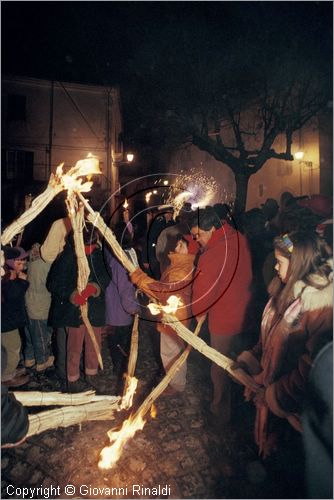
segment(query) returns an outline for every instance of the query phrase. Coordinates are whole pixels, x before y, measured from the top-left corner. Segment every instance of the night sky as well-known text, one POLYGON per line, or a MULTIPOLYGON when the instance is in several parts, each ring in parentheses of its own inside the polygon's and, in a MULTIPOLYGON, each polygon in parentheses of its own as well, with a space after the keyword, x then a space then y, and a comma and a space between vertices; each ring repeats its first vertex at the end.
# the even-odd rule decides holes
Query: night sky
MULTIPOLYGON (((169 145, 168 139, 161 145, 161 137, 166 137, 165 132, 154 135, 161 125, 154 122, 156 110, 169 109, 166 98, 160 92, 183 86, 187 95, 194 85, 186 65, 191 65, 196 78, 196 65, 205 64, 208 72, 220 71, 235 58, 230 75, 233 87, 235 79, 245 80, 244 88, 256 88, 255 79, 264 72, 273 73, 270 65, 279 54, 291 54, 293 67, 295 59, 314 68, 318 66, 326 76, 329 100, 332 94, 332 2, 147 2, 14 2, 2 1, 1 5, 2 15, 2 73, 72 82, 111 85, 119 84, 121 88, 125 133, 130 145, 136 143, 141 147, 147 147, 150 155, 154 149, 169 145)), ((198 102, 195 92, 193 102, 198 102)), ((181 106, 185 94, 180 97, 181 106)))
POLYGON ((280 43, 302 37, 305 57, 315 44, 320 47, 319 54, 325 59, 330 58, 332 42, 332 2, 107 2, 5 2, 1 3, 2 13, 2 73, 90 83, 121 83, 126 81, 133 68, 132 63, 142 46, 149 42, 158 48, 163 41, 171 46, 176 42, 171 34, 169 40, 161 40, 161 30, 167 25, 174 26, 175 30, 188 30, 195 38, 205 25, 210 28, 208 38, 215 38, 223 51, 231 50, 234 41, 253 31, 255 43, 259 32, 273 32, 273 42, 279 50, 280 43))

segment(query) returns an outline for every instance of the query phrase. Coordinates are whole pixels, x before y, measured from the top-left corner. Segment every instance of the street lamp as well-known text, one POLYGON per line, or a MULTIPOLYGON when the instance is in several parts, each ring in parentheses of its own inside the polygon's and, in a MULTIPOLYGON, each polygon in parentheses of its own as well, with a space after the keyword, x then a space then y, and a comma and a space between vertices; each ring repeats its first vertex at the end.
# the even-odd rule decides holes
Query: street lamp
POLYGON ((134 154, 129 152, 128 154, 127 152, 126 159, 127 157, 127 162, 131 163, 132 162, 134 158, 134 154))

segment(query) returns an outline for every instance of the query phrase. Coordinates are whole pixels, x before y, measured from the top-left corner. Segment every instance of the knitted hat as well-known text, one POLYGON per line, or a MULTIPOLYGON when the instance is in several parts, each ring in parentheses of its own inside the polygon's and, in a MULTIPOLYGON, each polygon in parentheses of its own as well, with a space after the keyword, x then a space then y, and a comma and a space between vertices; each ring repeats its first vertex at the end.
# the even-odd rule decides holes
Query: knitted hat
POLYGON ((28 258, 29 254, 21 247, 13 247, 10 251, 8 248, 7 253, 5 249, 5 253, 6 261, 7 266, 13 269, 15 260, 23 260, 28 258), (16 252, 14 253, 11 251, 15 250, 16 252))

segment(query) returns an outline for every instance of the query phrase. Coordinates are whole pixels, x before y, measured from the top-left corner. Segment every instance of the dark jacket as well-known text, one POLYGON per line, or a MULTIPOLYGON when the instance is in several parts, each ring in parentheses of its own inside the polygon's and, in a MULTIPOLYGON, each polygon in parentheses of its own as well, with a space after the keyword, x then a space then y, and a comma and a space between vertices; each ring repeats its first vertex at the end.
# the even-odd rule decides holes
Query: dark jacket
MULTIPOLYGON (((75 305, 70 302, 70 297, 77 287, 77 262, 75 252, 70 242, 68 242, 63 251, 54 262, 49 272, 46 285, 52 297, 48 321, 49 325, 56 328, 65 327, 78 327, 83 323, 80 311, 80 307, 75 305)), ((89 282, 95 282, 100 286, 101 292, 98 297, 89 297, 88 302, 88 316, 92 326, 105 326, 105 290, 110 280, 110 276, 105 265, 102 252, 100 248, 96 247, 92 254, 87 256, 89 264, 90 270, 89 282)))
POLYGON ((6 332, 25 326, 28 321, 25 305, 25 294, 29 286, 29 282, 20 278, 16 278, 15 280, 3 280, 1 285, 2 289, 1 320, 1 332, 6 332))

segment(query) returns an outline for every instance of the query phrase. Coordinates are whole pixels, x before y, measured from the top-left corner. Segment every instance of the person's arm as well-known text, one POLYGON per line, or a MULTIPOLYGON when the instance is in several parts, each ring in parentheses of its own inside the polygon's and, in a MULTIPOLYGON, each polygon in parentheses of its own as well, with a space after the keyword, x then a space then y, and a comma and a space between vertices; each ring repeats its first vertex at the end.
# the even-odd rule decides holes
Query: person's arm
POLYGON ((272 412, 281 417, 285 417, 287 413, 298 412, 304 399, 305 395, 306 385, 312 365, 312 354, 316 345, 321 344, 322 338, 326 339, 330 330, 332 330, 332 308, 328 307, 317 311, 309 311, 306 315, 306 321, 304 322, 307 339, 303 353, 296 360, 295 368, 281 377, 267 388, 266 393, 266 398, 268 405, 272 412))
POLYGON ((129 314, 134 314, 139 312, 139 306, 136 297, 135 288, 129 279, 127 271, 118 263, 118 265, 113 267, 113 281, 117 288, 120 298, 121 303, 124 310, 129 314))
POLYGON ((67 230, 63 219, 59 219, 53 223, 47 236, 40 248, 41 258, 46 262, 54 262, 58 255, 62 252, 65 245, 67 230))

